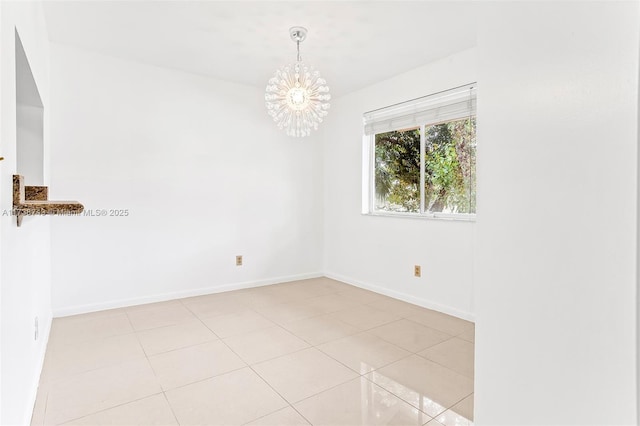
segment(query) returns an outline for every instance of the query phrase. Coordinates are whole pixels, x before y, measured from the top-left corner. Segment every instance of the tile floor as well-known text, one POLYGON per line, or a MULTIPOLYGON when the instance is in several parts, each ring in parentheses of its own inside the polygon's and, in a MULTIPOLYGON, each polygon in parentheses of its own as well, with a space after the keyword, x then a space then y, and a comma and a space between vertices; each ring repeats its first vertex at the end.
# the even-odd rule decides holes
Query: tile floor
POLYGON ((461 426, 473 424, 474 324, 326 278, 301 281, 74 316, 54 320, 32 421, 33 425, 351 425, 398 425, 461 426))

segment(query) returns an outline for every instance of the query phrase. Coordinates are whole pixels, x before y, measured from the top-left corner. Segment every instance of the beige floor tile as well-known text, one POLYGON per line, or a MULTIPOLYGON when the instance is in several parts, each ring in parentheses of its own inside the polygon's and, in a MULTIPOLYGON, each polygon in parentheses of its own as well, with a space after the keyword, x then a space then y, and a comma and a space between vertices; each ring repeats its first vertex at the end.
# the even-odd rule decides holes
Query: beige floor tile
POLYGON ((216 340, 219 338, 199 320, 195 319, 184 323, 137 332, 138 338, 147 356, 149 356, 206 342, 216 340))
POLYGON ((327 342, 360 332, 359 329, 332 317, 326 316, 313 317, 282 325, 282 326, 298 337, 315 346, 327 342))
POLYGON ((43 385, 39 385, 37 392, 36 399, 32 413, 31 422, 31 426, 43 426, 45 419, 45 413, 48 395, 48 390, 47 386, 43 385))
POLYGON ((374 335, 366 332, 359 334, 347 337, 321 345, 317 348, 360 374, 365 374, 373 370, 396 361, 411 354, 411 353, 392 344, 374 335))
POLYGON ((173 301, 156 303, 127 308, 127 314, 134 329, 137 331, 169 326, 192 321, 196 319, 192 313, 187 309, 177 300, 173 301))
POLYGON ((305 304, 314 308, 323 313, 329 313, 353 308, 361 305, 360 303, 347 299, 336 294, 331 294, 312 298, 305 301, 305 304))
POLYGON ((431 416, 435 417, 473 392, 473 380, 466 377, 438 364, 416 355, 408 357, 370 373, 367 378, 431 416))
POLYGON ((110 408, 161 392, 160 386, 147 359, 142 358, 136 360, 90 371, 73 376, 69 379, 50 383, 45 418, 45 424, 57 424, 82 417, 105 409, 110 408))
POLYGON ((200 318, 210 317, 238 312, 247 309, 246 304, 241 301, 242 299, 240 295, 232 292, 234 294, 225 293, 221 293, 190 298, 182 300, 183 305, 189 309, 194 314, 200 318))
POLYGON ((388 297, 368 290, 357 288, 358 287, 353 287, 336 294, 342 297, 362 304, 366 304, 384 300, 388 297))
POLYGON ((177 424, 217 424, 287 425, 428 424, 432 426, 471 426, 473 419, 473 369, 474 325, 475 324, 324 277, 54 319, 31 425, 60 424, 177 424), (296 405, 295 410, 283 398, 296 405))
POLYGON ((143 311, 161 311, 165 309, 182 305, 180 300, 173 299, 159 302, 155 302, 129 306, 122 308, 126 313, 136 312, 143 311))
POLYGON ((464 340, 454 337, 418 353, 420 355, 426 358, 442 365, 468 377, 473 379, 474 375, 474 344, 464 340))
POLYGON ((298 301, 300 302, 306 300, 316 297, 332 293, 332 290, 310 285, 307 285, 297 282, 295 283, 287 283, 279 285, 270 286, 269 293, 274 296, 283 303, 298 301))
POLYGON ((475 343, 475 327, 471 330, 469 330, 464 332, 457 336, 458 337, 462 339, 466 340, 472 343, 475 343))
POLYGON ((149 357, 149 361, 163 389, 167 390, 242 368, 247 365, 220 340, 201 344, 163 353, 149 357))
POLYGON ((321 286, 321 287, 330 289, 335 292, 345 291, 350 289, 357 288, 349 284, 336 280, 326 277, 319 277, 311 280, 315 280, 309 285, 321 286))
POLYGON ((369 332, 402 348, 412 352, 417 352, 442 342, 450 338, 447 334, 416 323, 405 319, 403 319, 369 330, 369 332))
POLYGON ((457 335, 474 329, 474 325, 472 322, 451 316, 437 311, 426 309, 421 309, 420 311, 413 315, 406 317, 411 320, 451 335, 457 335))
POLYGON ((291 300, 277 296, 272 294, 264 293, 252 293, 252 294, 245 295, 246 299, 243 303, 245 309, 249 308, 258 311, 258 309, 281 304, 291 302, 291 300))
POLYGON ((225 338, 275 326, 275 324, 253 310, 244 310, 239 312, 228 314, 202 318, 202 321, 214 332, 221 338, 225 338))
POLYGON ((314 348, 310 348, 252 366, 256 371, 262 377, 288 401, 292 403, 296 402, 356 377, 356 373, 314 348))
POLYGON ((437 416, 438 422, 445 426, 473 426, 474 395, 472 394, 443 413, 437 416))
POLYGON ((351 309, 339 311, 331 314, 336 318, 340 320, 364 330, 370 329, 388 323, 392 322, 401 318, 399 315, 392 314, 366 305, 362 305, 351 309))
POLYGON ((258 313, 270 320, 280 325, 303 319, 321 315, 324 313, 322 308, 308 304, 304 301, 300 302, 298 301, 258 307, 254 308, 258 313))
POLYGON ((273 292, 268 289, 269 286, 261 287, 236 291, 237 296, 242 303, 245 309, 249 308, 253 309, 255 308, 291 302, 292 300, 291 295, 282 294, 277 292, 273 292))
POLYGON ((363 377, 360 377, 299 402, 294 406, 315 426, 336 426, 340 425, 349 426, 392 425, 405 426, 412 425, 421 426, 431 418, 416 408, 363 377))
POLYGON ((309 424, 297 411, 290 407, 287 407, 276 412, 260 418, 249 423, 247 423, 247 426, 309 426, 309 424))
POLYGON ((231 304, 232 303, 242 303, 242 293, 252 289, 246 289, 242 290, 226 291, 216 293, 204 294, 199 296, 195 296, 179 299, 184 305, 188 305, 193 303, 208 302, 212 302, 217 301, 231 304))
POLYGON ((50 341, 61 345, 78 343, 85 340, 94 340, 123 334, 132 333, 133 329, 127 315, 123 312, 118 312, 113 314, 101 316, 96 314, 78 315, 73 317, 57 318, 53 320, 50 341))
POLYGON ((125 308, 118 308, 112 309, 103 310, 81 314, 72 315, 68 316, 55 318, 55 321, 60 323, 69 322, 83 321, 91 319, 105 318, 110 316, 114 316, 120 315, 126 313, 125 308))
POLYGON ((225 343, 247 363, 252 364, 274 358, 309 347, 307 343, 280 327, 276 326, 237 336, 224 339, 225 343))
POLYGON ((264 416, 287 406, 286 402, 257 375, 249 367, 189 385, 166 392, 169 402, 181 425, 241 425, 264 416))
POLYGON ((474 417, 474 393, 461 401, 452 407, 451 410, 468 419, 473 421, 474 417))
POLYGON ((404 317, 420 313, 424 309, 416 305, 392 298, 388 297, 386 299, 372 302, 368 304, 369 306, 404 317))
POLYGON ((291 285, 300 288, 304 288, 311 292, 316 296, 335 293, 342 290, 341 289, 350 287, 349 285, 324 277, 317 277, 308 279, 295 281, 283 284, 286 285, 291 285))
POLYGON ((106 410, 66 423, 63 425, 86 426, 101 426, 146 425, 176 425, 178 424, 166 399, 163 394, 157 394, 152 396, 106 410))
POLYGON ((46 356, 45 363, 40 380, 44 382, 63 379, 72 375, 132 360, 146 357, 134 333, 98 339, 83 340, 75 344, 60 344, 54 337, 50 342, 46 356))

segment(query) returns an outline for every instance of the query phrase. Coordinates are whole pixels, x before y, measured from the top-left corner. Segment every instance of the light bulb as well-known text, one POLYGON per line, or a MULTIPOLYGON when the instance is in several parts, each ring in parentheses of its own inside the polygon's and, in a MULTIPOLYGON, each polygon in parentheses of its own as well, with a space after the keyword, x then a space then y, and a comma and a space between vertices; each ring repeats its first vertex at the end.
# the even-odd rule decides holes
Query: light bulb
POLYGON ((296 111, 300 111, 306 109, 309 105, 309 97, 308 93, 306 89, 297 87, 293 87, 287 91, 286 99, 287 103, 292 109, 296 111))

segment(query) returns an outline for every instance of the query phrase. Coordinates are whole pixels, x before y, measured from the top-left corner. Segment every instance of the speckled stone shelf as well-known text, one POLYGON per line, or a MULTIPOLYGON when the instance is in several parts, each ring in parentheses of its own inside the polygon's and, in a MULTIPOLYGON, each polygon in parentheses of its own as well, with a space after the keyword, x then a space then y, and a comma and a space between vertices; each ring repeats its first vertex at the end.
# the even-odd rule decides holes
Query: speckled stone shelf
POLYGON ((25 186, 23 177, 19 175, 13 175, 13 209, 17 219, 17 226, 21 226, 23 216, 28 215, 37 215, 76 214, 80 213, 84 210, 84 206, 76 201, 52 201, 48 200, 48 187, 44 186, 25 186))

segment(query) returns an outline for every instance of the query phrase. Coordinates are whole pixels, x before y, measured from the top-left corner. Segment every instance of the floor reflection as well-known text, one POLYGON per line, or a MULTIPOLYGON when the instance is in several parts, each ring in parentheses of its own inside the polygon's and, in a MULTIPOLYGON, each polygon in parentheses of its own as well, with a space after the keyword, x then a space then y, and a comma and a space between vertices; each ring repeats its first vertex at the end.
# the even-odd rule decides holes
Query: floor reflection
POLYGON ((361 408, 361 417, 363 425, 422 425, 431 419, 418 409, 401 400, 396 396, 368 380, 363 377, 360 379, 361 395, 362 399, 361 408))
MULTIPOLYGON (((421 413, 425 413, 444 426, 473 426, 473 393, 451 407, 444 406, 437 401, 375 370, 370 377, 378 386, 364 379, 362 384, 363 388, 361 394, 364 400, 362 406, 373 406, 380 404, 385 407, 398 402, 393 400, 394 395, 414 406, 414 421, 410 424, 423 424, 419 421, 426 422, 429 418, 421 413), (385 394, 390 396, 376 395, 376 392, 385 394), (384 391, 381 387, 388 391, 384 391)), ((385 422, 378 419, 367 424, 397 424, 392 421, 385 422)), ((370 366, 363 364, 361 371, 370 371, 370 366)))

